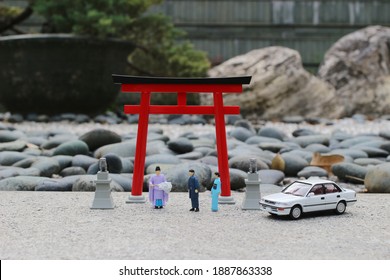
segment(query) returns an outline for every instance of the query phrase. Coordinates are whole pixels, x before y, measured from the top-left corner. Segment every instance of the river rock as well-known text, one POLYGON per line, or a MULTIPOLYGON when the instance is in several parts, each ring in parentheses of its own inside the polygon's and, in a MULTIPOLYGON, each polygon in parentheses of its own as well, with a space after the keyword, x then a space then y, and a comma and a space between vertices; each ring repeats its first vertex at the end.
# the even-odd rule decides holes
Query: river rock
POLYGON ((380 115, 389 113, 390 107, 390 76, 389 72, 390 66, 389 46, 390 38, 390 28, 381 26, 371 26, 346 35, 336 42, 327 52, 319 69, 318 74, 321 79, 331 84, 336 90, 335 100, 343 109, 341 116, 350 116, 357 113, 364 114, 376 114, 380 115))
POLYGON ((326 177, 328 176, 328 172, 324 169, 319 167, 313 166, 307 166, 299 172, 297 173, 298 177, 302 177, 306 178, 313 177, 326 177))
POLYGON ((364 182, 366 188, 368 192, 375 193, 390 193, 390 163, 384 163, 371 168, 367 173, 365 177, 364 182))
POLYGON ((385 150, 378 148, 369 147, 365 146, 355 146, 354 149, 360 150, 365 152, 366 154, 367 152, 368 157, 384 157, 384 158, 388 156, 389 154, 390 153, 385 150))
POLYGON ((97 174, 100 169, 99 164, 98 162, 95 163, 89 166, 88 170, 87 168, 87 173, 88 175, 92 175, 97 174))
POLYGON ((15 131, 4 130, 0 130, 0 143, 11 142, 13 142, 17 140, 26 136, 23 132, 15 130, 15 131))
POLYGON ((312 144, 321 144, 327 146, 329 145, 329 140, 330 140, 329 136, 323 135, 308 135, 306 136, 301 136, 294 138, 291 139, 291 141, 296 143, 300 145, 300 146, 304 148, 312 144))
POLYGON ((304 159, 296 155, 281 154, 277 154, 273 160, 272 163, 271 168, 274 169, 282 171, 287 176, 296 177, 298 172, 300 171, 308 165, 308 162, 304 159))
POLYGON ((254 132, 250 131, 250 130, 243 127, 236 127, 230 132, 230 136, 233 137, 238 140, 244 142, 249 138, 252 136, 254 136, 254 132))
MULTIPOLYGON (((242 114, 257 114, 258 118, 266 119, 281 118, 294 115, 306 117, 321 117, 335 118, 339 117, 342 107, 335 101, 335 91, 333 87, 319 79, 305 70, 302 65, 301 57, 297 51, 283 47, 274 46, 250 51, 246 54, 235 57, 209 70, 209 77, 221 77, 243 75, 249 75, 253 77, 249 86, 245 86, 246 90, 241 94, 237 95, 233 94, 228 94, 224 95, 224 105, 235 105, 240 104, 242 114)), ((204 104, 211 104, 212 100, 212 95, 201 95, 201 102, 204 104)))
POLYGON ((152 164, 178 164, 181 162, 180 159, 175 156, 167 154, 157 154, 155 155, 147 156, 145 160, 145 168, 152 164))
POLYGON ((40 147, 48 140, 42 137, 28 137, 23 139, 28 143, 33 144, 39 147, 40 147))
POLYGON ((297 128, 299 129, 295 129, 292 133, 293 136, 296 137, 305 136, 318 135, 318 133, 310 129, 306 128, 297 128))
POLYGON ((174 140, 169 141, 167 144, 168 144, 168 148, 175 152, 179 154, 183 154, 192 152, 194 148, 193 144, 192 143, 188 138, 185 138, 181 137, 183 138, 178 138, 174 140))
POLYGON ((379 132, 379 136, 380 136, 388 140, 390 140, 390 130, 385 130, 387 131, 381 131, 379 132))
POLYGON ((23 151, 27 145, 27 143, 23 140, 16 140, 16 141, 1 143, 0 144, 0 152, 5 151, 23 151))
POLYGON ((299 115, 295 115, 291 116, 292 115, 287 115, 282 118, 282 122, 292 124, 299 124, 304 122, 305 120, 305 118, 299 115))
POLYGON ((193 140, 191 141, 195 149, 201 148, 205 148, 214 149, 215 147, 215 139, 205 138, 199 138, 201 139, 193 140))
POLYGON ((161 173, 166 174, 170 169, 175 167, 177 165, 175 164, 150 164, 146 170, 146 174, 153 174, 155 173, 155 169, 158 165, 160 167, 161 171, 161 173))
POLYGON ((193 152, 182 154, 177 155, 178 158, 182 160, 195 160, 199 159, 203 157, 203 154, 199 152, 195 152, 195 151, 193 152))
POLYGON ((121 173, 123 167, 121 158, 115 154, 111 153, 105 155, 106 160, 107 164, 108 171, 111 173, 121 173))
POLYGON ((52 137, 42 144, 41 147, 43 149, 52 149, 57 147, 60 145, 65 143, 69 141, 76 140, 77 138, 75 135, 71 134, 59 134, 52 137))
POLYGON ((12 166, 16 167, 25 168, 29 168, 32 164, 38 160, 38 158, 36 157, 29 157, 24 159, 23 159, 13 164, 12 166))
POLYGON ((373 158, 358 158, 353 161, 353 163, 363 166, 373 165, 377 165, 385 163, 383 160, 381 160, 373 158))
POLYGON ((282 171, 278 170, 268 169, 270 170, 260 170, 258 171, 259 177, 261 181, 261 184, 272 184, 277 185, 281 183, 285 177, 285 175, 282 171))
POLYGON ((257 146, 263 150, 271 151, 272 152, 277 153, 284 149, 289 148, 287 147, 289 146, 284 143, 266 142, 262 142, 257 146))
MULTIPOLYGON (((95 182, 97 179, 96 175, 83 175, 78 178, 74 183, 72 187, 72 191, 89 191, 93 192, 97 189, 96 188, 95 182)), ((112 180, 110 184, 110 190, 113 191, 119 192, 123 192, 124 190, 116 181, 112 180)))
POLYGON ((0 191, 33 191, 38 184, 42 181, 48 178, 44 177, 28 176, 19 176, 17 177, 13 177, 0 180, 0 191))
POLYGON ((20 152, 12 151, 2 151, 4 152, 0 152, 0 165, 5 166, 10 166, 14 164, 19 161, 23 160, 24 159, 30 158, 32 157, 28 155, 20 152))
POLYGON ((384 140, 377 136, 375 136, 359 135, 352 138, 344 140, 345 141, 340 142, 340 148, 351 148, 354 146, 366 143, 366 142, 375 141, 382 141, 384 140))
POLYGON ((247 144, 252 145, 257 145, 263 143, 282 143, 279 139, 275 138, 268 137, 262 136, 252 136, 245 140, 246 145, 247 144))
POLYGON ((72 158, 71 165, 74 167, 81 167, 86 170, 88 170, 89 166, 90 166, 93 164, 98 162, 98 158, 97 160, 96 158, 84 155, 76 155, 72 158))
POLYGON ((168 136, 160 134, 161 133, 149 133, 147 137, 147 141, 149 142, 156 141, 161 141, 165 143, 166 143, 171 139, 168 136))
POLYGON ((128 157, 129 158, 121 158, 122 164, 122 171, 119 173, 133 173, 134 166, 133 161, 132 159, 128 157))
POLYGON ((382 143, 379 147, 379 148, 384 150, 390 153, 390 142, 386 142, 382 143))
POLYGON ((297 150, 293 150, 285 153, 282 153, 282 155, 294 157, 299 157, 304 159, 308 162, 311 162, 313 158, 314 153, 311 152, 306 150, 298 149, 297 150))
POLYGON ((354 159, 359 158, 368 158, 368 154, 365 152, 361 150, 353 149, 335 149, 330 152, 330 154, 337 154, 345 156, 348 156, 354 159))
POLYGON ((38 183, 36 187, 35 186, 35 191, 62 191, 60 192, 67 191, 72 191, 72 187, 76 180, 80 179, 80 175, 76 175, 72 176, 68 176, 60 179, 46 179, 38 183))
MULTIPOLYGON (((25 148, 23 151, 23 153, 30 156, 34 156, 37 157, 42 155, 42 150, 35 147, 31 147, 29 148, 25 148)), ((31 144, 27 144, 28 147, 31 144)))
POLYGON ((256 131, 253 126, 251 122, 245 119, 240 119, 238 120, 234 123, 235 128, 236 127, 241 127, 245 128, 250 131, 254 134, 256 134, 256 131))
POLYGON ((129 192, 133 189, 131 188, 132 184, 132 180, 133 176, 132 174, 127 174, 124 173, 120 174, 109 174, 109 176, 110 178, 121 186, 125 192, 129 192))
POLYGON ((76 166, 71 166, 73 167, 68 167, 62 170, 59 175, 63 177, 66 177, 76 175, 84 175, 86 174, 86 170, 84 168, 76 166))
POLYGON ((258 135, 261 136, 265 137, 274 138, 283 141, 287 136, 284 132, 277 128, 271 127, 263 127, 259 130, 258 135))
POLYGON ((328 147, 322 144, 311 144, 307 146, 306 145, 305 150, 315 153, 316 152, 323 153, 327 153, 331 151, 332 150, 328 147))
POLYGON ((128 140, 130 141, 126 141, 119 143, 106 145, 97 149, 94 153, 95 158, 100 158, 109 153, 111 153, 119 155, 122 157, 134 157, 135 155, 136 148, 136 144, 134 140, 128 140))
POLYGON ((229 150, 228 149, 228 154, 229 158, 231 158, 237 156, 243 156, 262 157, 266 153, 257 147, 252 145, 241 145, 229 150))
POLYGON ((86 155, 88 154, 89 150, 88 146, 85 142, 78 140, 72 140, 74 141, 69 141, 58 146, 54 151, 53 155, 65 155, 74 156, 79 154, 86 155))
POLYGON ((233 190, 237 190, 242 189, 246 187, 245 180, 246 178, 247 180, 247 172, 242 171, 242 170, 231 168, 229 169, 230 179, 230 189, 233 190))
POLYGON ((350 163, 339 163, 332 166, 331 169, 334 175, 335 175, 342 181, 354 183, 362 183, 368 171, 368 168, 356 164, 350 163))
POLYGON ((103 146, 111 144, 118 143, 122 141, 121 136, 114 132, 109 130, 103 129, 94 129, 80 136, 79 139, 87 144, 89 148, 89 150, 94 151, 99 148, 103 146))
POLYGON ((40 175, 40 171, 38 169, 34 168, 25 168, 15 167, 11 166, 13 167, 0 167, 0 179, 8 178, 12 177, 23 176, 38 176, 40 175))
POLYGON ((60 170, 64 169, 65 168, 70 167, 72 164, 73 157, 72 156, 62 155, 58 155, 51 157, 51 158, 56 160, 59 164, 60 166, 60 170))
POLYGON ((207 187, 211 185, 212 173, 210 167, 204 164, 197 162, 185 162, 187 163, 182 163, 171 169, 169 169, 165 175, 167 180, 172 183, 172 192, 188 192, 188 182, 189 176, 188 174, 190 169, 195 169, 195 175, 198 178, 200 186, 200 191, 204 191, 207 187))
POLYGON ((50 158, 41 157, 30 166, 37 169, 40 171, 40 176, 46 177, 50 177, 54 174, 58 174, 60 171, 60 166, 57 160, 50 158))
POLYGON ((199 162, 206 164, 210 166, 210 165, 214 166, 218 166, 218 158, 215 156, 207 156, 202 158, 201 159, 200 157, 199 162))

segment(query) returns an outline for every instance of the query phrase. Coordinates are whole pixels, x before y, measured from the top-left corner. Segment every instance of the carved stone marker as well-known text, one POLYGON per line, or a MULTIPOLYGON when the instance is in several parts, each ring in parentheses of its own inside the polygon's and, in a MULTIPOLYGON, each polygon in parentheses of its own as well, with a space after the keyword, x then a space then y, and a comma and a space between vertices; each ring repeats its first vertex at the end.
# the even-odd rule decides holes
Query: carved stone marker
POLYGON ((96 187, 94 200, 92 204, 91 209, 113 209, 114 207, 114 203, 111 194, 110 184, 111 180, 108 175, 106 159, 102 157, 99 161, 99 164, 100 170, 97 174, 97 180, 95 181, 96 187))
POLYGON ((259 179, 259 175, 257 172, 257 164, 256 159, 251 158, 253 159, 250 159, 250 165, 248 175, 248 179, 245 180, 246 187, 246 191, 244 200, 241 208, 244 210, 261 210, 260 207, 259 200, 260 202, 260 184, 261 180, 259 179))

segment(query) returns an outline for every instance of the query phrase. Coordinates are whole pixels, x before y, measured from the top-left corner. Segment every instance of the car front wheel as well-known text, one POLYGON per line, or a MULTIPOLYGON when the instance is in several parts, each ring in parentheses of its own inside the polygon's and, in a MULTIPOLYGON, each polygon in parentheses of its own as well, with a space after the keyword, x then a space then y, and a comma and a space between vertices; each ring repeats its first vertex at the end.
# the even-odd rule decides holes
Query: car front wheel
POLYGON ((346 209, 346 203, 344 201, 340 201, 337 205, 335 210, 336 214, 338 214, 339 215, 344 213, 346 209))
POLYGON ((290 218, 295 220, 300 218, 302 214, 302 210, 301 207, 297 206, 295 206, 291 209, 290 214, 290 218))

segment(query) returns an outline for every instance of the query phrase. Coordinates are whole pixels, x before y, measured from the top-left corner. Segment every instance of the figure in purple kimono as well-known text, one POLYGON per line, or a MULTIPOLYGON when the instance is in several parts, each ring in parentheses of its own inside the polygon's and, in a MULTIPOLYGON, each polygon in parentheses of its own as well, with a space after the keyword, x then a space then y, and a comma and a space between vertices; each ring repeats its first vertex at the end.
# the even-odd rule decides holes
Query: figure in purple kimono
POLYGON ((155 209, 159 209, 163 208, 166 204, 168 200, 168 193, 159 188, 158 184, 165 182, 166 182, 165 176, 161 173, 161 169, 158 165, 155 170, 156 174, 152 175, 152 176, 149 181, 149 201, 154 205, 155 209))

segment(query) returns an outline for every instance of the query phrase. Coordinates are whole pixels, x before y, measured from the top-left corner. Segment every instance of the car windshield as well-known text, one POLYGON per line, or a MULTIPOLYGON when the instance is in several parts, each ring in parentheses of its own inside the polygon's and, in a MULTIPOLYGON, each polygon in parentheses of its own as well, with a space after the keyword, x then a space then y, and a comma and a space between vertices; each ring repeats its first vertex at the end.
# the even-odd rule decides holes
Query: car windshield
POLYGON ((304 196, 308 192, 311 187, 311 184, 309 184, 298 182, 294 182, 283 190, 282 193, 287 194, 295 195, 296 196, 304 196))

